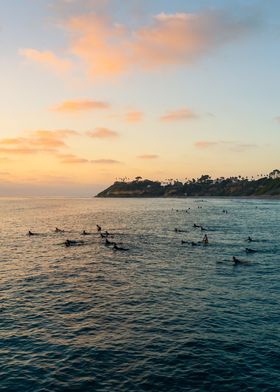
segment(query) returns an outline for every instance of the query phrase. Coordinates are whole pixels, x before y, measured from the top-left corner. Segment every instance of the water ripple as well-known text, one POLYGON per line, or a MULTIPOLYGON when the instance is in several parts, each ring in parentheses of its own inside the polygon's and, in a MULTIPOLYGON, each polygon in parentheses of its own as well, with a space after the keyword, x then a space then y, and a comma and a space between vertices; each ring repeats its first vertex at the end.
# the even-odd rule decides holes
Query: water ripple
POLYGON ((0 391, 54 392, 67 391, 218 391, 279 391, 280 333, 279 329, 280 257, 279 225, 280 219, 280 203, 275 201, 211 199, 199 204, 197 199, 149 200, 34 199, 2 199, 0 203, 2 223, 0 241, 0 333, 0 391), (116 252, 106 246, 96 231, 96 223, 114 234, 113 240, 129 248, 129 252, 116 252), (202 233, 193 227, 194 222, 208 228, 209 246, 192 247, 189 242, 202 240, 202 233), (251 255, 245 253, 248 234, 259 241, 249 245, 259 251, 251 255), (83 246, 66 248, 63 244, 66 238, 86 241, 83 246), (231 260, 233 255, 249 263, 233 267, 231 260), (25 236, 29 229, 40 235, 32 237, 25 236), (65 229, 65 233, 54 233, 55 226, 65 229), (93 233, 85 238, 80 234, 83 230, 93 233), (180 233, 174 231, 175 226, 187 231, 180 233), (223 214, 222 209, 227 209, 229 213, 223 214))

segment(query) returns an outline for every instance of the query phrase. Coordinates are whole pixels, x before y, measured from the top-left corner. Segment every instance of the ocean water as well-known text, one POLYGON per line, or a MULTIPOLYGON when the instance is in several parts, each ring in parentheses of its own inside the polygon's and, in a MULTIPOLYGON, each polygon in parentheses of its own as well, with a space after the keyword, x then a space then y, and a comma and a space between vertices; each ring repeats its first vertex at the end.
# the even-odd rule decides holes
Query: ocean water
POLYGON ((0 390, 21 392, 90 391, 169 391, 280 391, 280 202, 271 200, 215 199, 200 199, 0 199, 1 232, 0 245, 0 390), (115 235, 113 240, 130 251, 115 251, 106 245, 96 230, 96 223, 115 235), (201 224, 208 229, 209 245, 191 246, 180 241, 200 241, 205 233, 192 227, 194 223, 201 224), (85 241, 82 246, 65 247, 63 242, 67 239, 85 241), (233 255, 248 263, 235 266, 232 262, 233 255), (253 254, 245 254, 245 246, 258 250, 253 254), (39 234, 31 237, 25 235, 29 229, 39 234), (65 229, 66 233, 54 233, 55 227, 65 229), (249 244, 245 241, 249 235, 257 241, 249 244), (86 236, 79 235, 83 229, 93 234, 86 236), (187 232, 175 232, 174 227, 187 232))

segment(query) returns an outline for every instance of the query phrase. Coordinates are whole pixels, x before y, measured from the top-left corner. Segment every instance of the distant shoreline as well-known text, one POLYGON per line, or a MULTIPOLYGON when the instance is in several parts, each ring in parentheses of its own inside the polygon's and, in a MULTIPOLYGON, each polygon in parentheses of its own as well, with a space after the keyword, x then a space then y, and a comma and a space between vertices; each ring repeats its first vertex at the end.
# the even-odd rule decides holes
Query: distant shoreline
POLYGON ((94 198, 103 199, 230 199, 261 200, 280 200, 280 195, 263 195, 257 196, 259 195, 241 196, 217 196, 215 195, 201 196, 154 196, 156 197, 150 196, 100 196, 96 195, 92 197, 94 198))

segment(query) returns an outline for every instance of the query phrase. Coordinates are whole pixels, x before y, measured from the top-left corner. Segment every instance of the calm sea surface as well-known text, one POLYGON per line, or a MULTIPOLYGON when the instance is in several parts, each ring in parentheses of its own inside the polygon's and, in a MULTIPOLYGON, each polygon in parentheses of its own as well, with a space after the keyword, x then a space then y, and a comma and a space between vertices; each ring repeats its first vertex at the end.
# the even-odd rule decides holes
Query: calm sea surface
POLYGON ((21 392, 90 391, 169 391, 280 391, 280 202, 267 200, 219 199, 0 199, 1 234, 0 241, 0 390, 21 392), (106 245, 96 230, 97 223, 114 235, 113 240, 130 250, 125 252, 117 251, 106 245), (194 223, 201 224, 208 229, 209 245, 181 244, 181 240, 200 242, 205 232, 193 228, 194 223), (83 246, 65 247, 64 242, 67 238, 71 240, 84 240, 83 246), (232 255, 249 263, 236 266, 232 262, 232 255), (258 253, 246 255, 245 247, 254 248, 258 253), (66 233, 54 233, 55 227, 66 229, 66 233), (26 235, 28 229, 40 234, 30 237, 26 235), (245 239, 249 236, 258 241, 248 244, 245 239), (81 236, 82 229, 94 234, 81 236), (188 231, 183 233, 175 233, 174 228, 188 231))

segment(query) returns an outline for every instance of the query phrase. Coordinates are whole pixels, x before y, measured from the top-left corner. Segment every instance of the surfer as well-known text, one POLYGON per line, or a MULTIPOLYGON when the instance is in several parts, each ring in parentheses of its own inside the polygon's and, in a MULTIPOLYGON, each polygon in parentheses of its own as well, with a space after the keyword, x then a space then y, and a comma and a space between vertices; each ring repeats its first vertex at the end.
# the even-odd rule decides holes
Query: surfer
POLYGON ((245 248, 246 253, 255 253, 258 251, 250 248, 249 248, 245 248))
POLYGON ((115 245, 115 242, 109 241, 106 237, 105 242, 105 244, 106 246, 115 245))
POLYGON ((97 223, 96 228, 97 226, 97 231, 101 231, 101 225, 100 227, 97 223))
POLYGON ((84 243, 84 241, 80 241, 72 240, 67 239, 64 243, 66 247, 74 246, 79 245, 83 245, 84 243))
POLYGON ((241 262, 241 261, 234 256, 233 257, 232 261, 236 264, 235 265, 242 263, 241 262))
POLYGON ((127 251, 130 249, 126 248, 125 248, 118 246, 115 242, 113 248, 114 250, 123 251, 127 251))
POLYGON ((72 241, 68 239, 66 239, 66 241, 64 243, 66 247, 72 246, 77 242, 73 241, 72 241))
POLYGON ((55 229, 55 233, 63 233, 64 231, 65 230, 59 229, 57 226, 55 229))
POLYGON ((208 242, 208 238, 207 234, 205 234, 202 241, 203 244, 208 244, 209 240, 208 242))

